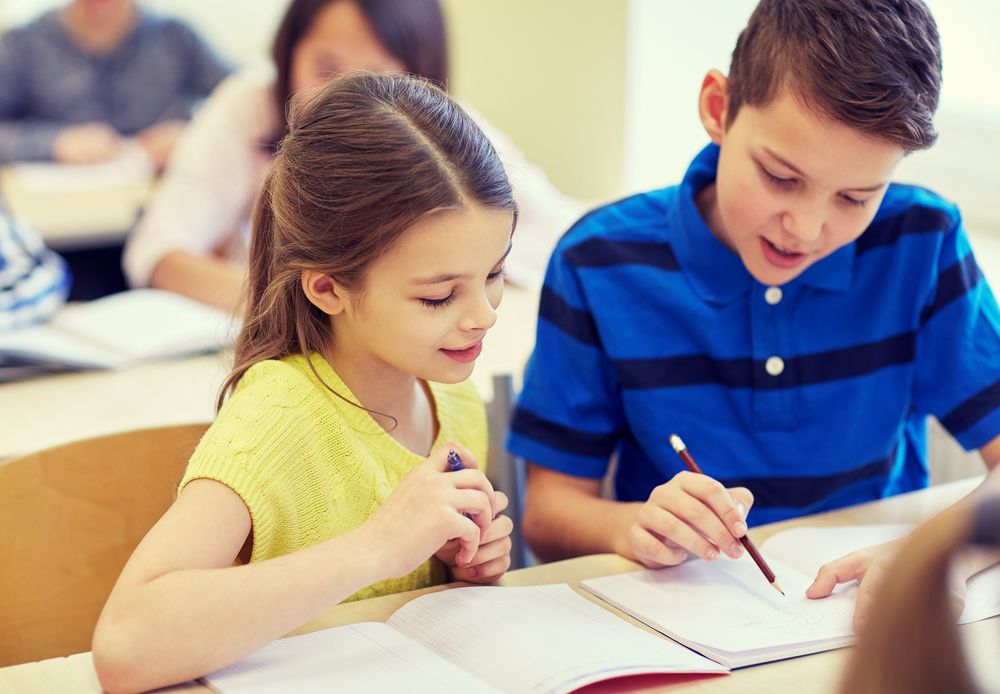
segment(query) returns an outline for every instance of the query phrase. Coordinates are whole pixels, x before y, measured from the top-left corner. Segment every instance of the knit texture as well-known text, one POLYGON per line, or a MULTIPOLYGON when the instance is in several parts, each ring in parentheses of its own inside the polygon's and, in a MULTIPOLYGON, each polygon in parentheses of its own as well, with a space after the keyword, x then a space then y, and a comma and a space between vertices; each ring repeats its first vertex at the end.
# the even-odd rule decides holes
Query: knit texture
MULTIPOLYGON (((302 356, 259 362, 247 371, 192 455, 179 489, 195 478, 213 479, 229 487, 243 499, 252 517, 252 544, 251 563, 281 556, 348 532, 366 521, 407 473, 424 460, 398 443, 364 410, 337 397, 318 381, 302 356)), ((434 448, 454 440, 468 447, 484 466, 487 454, 487 431, 484 407, 472 383, 449 385, 428 382, 439 427, 434 448)), ((433 557, 407 576, 371 584, 349 597, 348 601, 424 587, 447 580, 445 567, 433 557)), ((327 362, 315 354, 312 361, 323 381, 352 402, 359 402, 327 362)))

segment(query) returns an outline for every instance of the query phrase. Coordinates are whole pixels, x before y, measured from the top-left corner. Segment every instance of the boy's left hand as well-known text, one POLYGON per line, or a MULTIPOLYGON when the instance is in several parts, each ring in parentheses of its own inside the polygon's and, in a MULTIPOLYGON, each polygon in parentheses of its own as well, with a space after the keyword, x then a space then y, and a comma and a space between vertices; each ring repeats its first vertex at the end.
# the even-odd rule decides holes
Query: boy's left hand
POLYGON ((501 492, 495 492, 497 514, 482 536, 478 550, 469 563, 461 566, 456 563, 459 547, 457 539, 450 541, 441 547, 434 555, 448 567, 452 580, 480 583, 491 583, 500 578, 510 566, 511 541, 509 536, 513 529, 513 522, 508 516, 498 514, 508 506, 508 497, 501 492))

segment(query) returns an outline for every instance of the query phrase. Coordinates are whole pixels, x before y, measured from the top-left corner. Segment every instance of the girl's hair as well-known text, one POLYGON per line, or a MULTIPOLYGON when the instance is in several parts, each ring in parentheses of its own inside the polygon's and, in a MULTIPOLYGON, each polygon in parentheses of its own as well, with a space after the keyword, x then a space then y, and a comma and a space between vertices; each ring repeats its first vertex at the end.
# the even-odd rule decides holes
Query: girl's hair
MULTIPOLYGON (((446 32, 441 9, 437 0, 350 0, 358 6, 380 41, 391 54, 402 63, 406 72, 422 77, 443 89, 447 89, 448 71, 446 32)), ((275 105, 279 119, 279 130, 274 135, 274 145, 283 136, 288 128, 286 110, 291 93, 292 60, 296 47, 310 29, 317 14, 334 0, 292 0, 277 31, 272 49, 272 56, 276 69, 275 105)))
POLYGON ((488 208, 511 211, 515 223, 517 212, 511 186, 493 146, 472 119, 438 87, 411 76, 357 72, 333 80, 292 111, 289 132, 281 142, 255 204, 249 255, 249 292, 247 317, 236 344, 235 365, 220 391, 219 406, 252 364, 293 354, 307 355, 327 345, 332 335, 328 316, 309 302, 300 285, 302 271, 315 270, 331 276, 342 288, 363 294, 367 269, 410 226, 432 212, 460 209, 468 199, 488 208))

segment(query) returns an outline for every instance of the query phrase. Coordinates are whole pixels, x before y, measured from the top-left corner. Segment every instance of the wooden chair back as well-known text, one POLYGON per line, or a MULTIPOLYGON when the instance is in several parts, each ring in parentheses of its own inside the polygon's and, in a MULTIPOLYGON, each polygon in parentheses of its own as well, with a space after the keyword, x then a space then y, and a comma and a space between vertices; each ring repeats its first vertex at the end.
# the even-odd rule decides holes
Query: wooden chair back
POLYGON ((175 499, 177 487, 188 460, 208 424, 193 424, 142 430, 100 437, 63 445, 0 463, 0 667, 90 650, 91 638, 101 610, 123 566, 141 539, 175 499))

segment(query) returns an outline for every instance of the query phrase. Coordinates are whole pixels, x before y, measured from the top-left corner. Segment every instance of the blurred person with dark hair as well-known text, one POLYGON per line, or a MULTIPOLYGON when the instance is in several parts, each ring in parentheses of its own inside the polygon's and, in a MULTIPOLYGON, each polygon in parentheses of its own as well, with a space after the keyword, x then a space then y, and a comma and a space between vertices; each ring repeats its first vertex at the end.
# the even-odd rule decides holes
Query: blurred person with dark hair
POLYGON ((63 7, 48 12, 28 24, 0 36, 0 164, 21 161, 53 161, 70 164, 94 163, 115 158, 129 138, 141 145, 156 168, 161 168, 190 116, 193 103, 207 96, 229 71, 217 54, 186 23, 145 10, 133 0, 74 0, 63 7))
POLYGON ((964 585, 962 565, 972 564, 976 571, 993 564, 1000 558, 1000 469, 995 469, 976 493, 919 526, 902 545, 887 572, 888 579, 875 591, 869 618, 854 650, 840 691, 856 694, 896 691, 917 694, 948 691, 954 694, 970 694, 982 690, 970 666, 956 627, 956 617, 963 605, 964 585))
MULTIPOLYGON (((167 171, 136 232, 129 238, 124 259, 125 273, 132 286, 150 286, 174 291, 229 310, 237 309, 242 298, 251 207, 267 171, 278 141, 285 135, 288 101, 295 93, 319 87, 334 76, 358 70, 404 72, 420 76, 445 89, 448 85, 448 60, 444 19, 437 0, 292 0, 280 25, 273 46, 274 72, 244 71, 226 80, 199 113, 168 165, 167 171)), ((582 211, 581 203, 560 193, 540 169, 530 164, 509 140, 466 103, 462 103, 499 152, 512 182, 520 211, 518 241, 507 263, 507 277, 516 283, 539 286, 549 255, 559 236, 582 211)))

